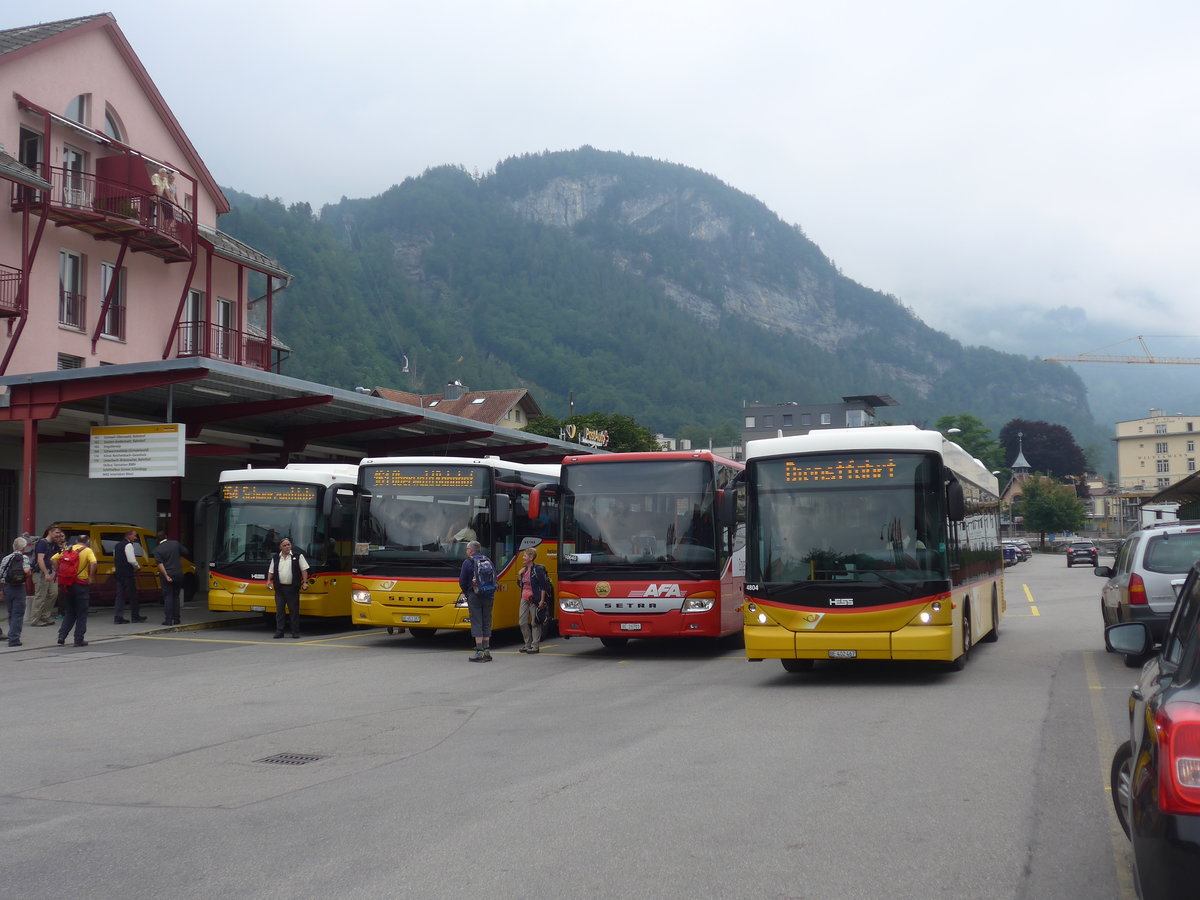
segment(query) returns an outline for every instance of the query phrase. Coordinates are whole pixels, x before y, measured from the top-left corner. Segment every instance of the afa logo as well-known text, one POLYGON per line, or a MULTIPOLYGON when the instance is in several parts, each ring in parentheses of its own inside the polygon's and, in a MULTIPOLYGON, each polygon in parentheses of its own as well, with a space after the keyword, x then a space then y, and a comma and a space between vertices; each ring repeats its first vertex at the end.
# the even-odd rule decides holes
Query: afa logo
POLYGON ((663 584, 651 584, 643 591, 630 591, 629 598, 662 598, 666 597, 675 598, 682 598, 683 594, 678 583, 665 583, 663 584))

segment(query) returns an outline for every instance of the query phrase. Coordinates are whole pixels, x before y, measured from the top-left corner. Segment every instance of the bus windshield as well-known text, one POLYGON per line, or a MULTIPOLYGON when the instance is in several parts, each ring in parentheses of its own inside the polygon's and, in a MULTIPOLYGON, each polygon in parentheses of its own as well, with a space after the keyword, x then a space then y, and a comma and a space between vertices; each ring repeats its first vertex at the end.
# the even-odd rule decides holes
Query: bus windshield
POLYGON ((559 570, 571 569, 583 574, 590 567, 621 567, 643 569, 656 564, 696 568, 711 568, 718 558, 717 535, 713 514, 714 492, 710 466, 700 460, 600 463, 565 466, 562 472, 563 560, 559 570))
POLYGON ((491 546, 491 519, 488 505, 490 494, 490 471, 485 467, 449 464, 436 466, 418 465, 366 466, 362 472, 362 483, 368 493, 360 519, 356 548, 357 562, 367 565, 410 561, 418 563, 465 558, 466 543, 477 540, 486 548, 491 546))
POLYGON ((946 577, 946 546, 941 465, 937 457, 931 454, 859 452, 753 460, 751 478, 757 501, 750 525, 747 580, 768 584, 833 581, 926 582, 946 577))
POLYGON ((220 487, 217 533, 213 565, 236 563, 265 563, 278 549, 280 540, 287 536, 313 567, 325 565, 329 549, 329 541, 320 503, 322 490, 318 485, 272 481, 223 483, 220 487))

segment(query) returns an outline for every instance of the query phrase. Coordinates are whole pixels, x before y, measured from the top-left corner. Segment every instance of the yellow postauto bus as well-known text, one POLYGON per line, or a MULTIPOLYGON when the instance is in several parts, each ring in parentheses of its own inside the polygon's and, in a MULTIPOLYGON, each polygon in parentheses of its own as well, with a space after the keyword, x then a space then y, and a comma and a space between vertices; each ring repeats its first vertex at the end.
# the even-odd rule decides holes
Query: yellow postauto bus
POLYGON ((843 659, 942 660, 962 668, 975 642, 997 640, 1005 607, 997 480, 984 465, 939 433, 906 426, 822 429, 806 435, 752 441, 747 445, 745 482, 747 493, 747 569, 743 604, 745 648, 749 660, 779 659, 788 672, 808 671, 817 660, 843 659))
POLYGON ((499 577, 493 610, 494 629, 516 626, 519 598, 516 580, 520 551, 533 546, 554 583, 557 572, 557 496, 560 466, 522 464, 493 458, 394 457, 363 459, 359 468, 360 508, 354 546, 354 585, 352 601, 354 624, 386 627, 390 632, 407 631, 416 639, 431 637, 438 629, 470 629, 468 611, 457 581, 468 541, 478 540, 495 565, 499 577), (542 500, 530 517, 529 497, 537 489, 542 500))
POLYGON ((209 568, 208 607, 214 611, 260 612, 274 620, 275 602, 273 593, 267 589, 267 568, 283 537, 289 538, 310 563, 310 586, 300 594, 300 614, 308 616, 337 617, 350 615, 351 576, 350 568, 357 490, 357 466, 338 464, 291 464, 284 468, 241 469, 222 472, 216 497, 215 540, 209 568))

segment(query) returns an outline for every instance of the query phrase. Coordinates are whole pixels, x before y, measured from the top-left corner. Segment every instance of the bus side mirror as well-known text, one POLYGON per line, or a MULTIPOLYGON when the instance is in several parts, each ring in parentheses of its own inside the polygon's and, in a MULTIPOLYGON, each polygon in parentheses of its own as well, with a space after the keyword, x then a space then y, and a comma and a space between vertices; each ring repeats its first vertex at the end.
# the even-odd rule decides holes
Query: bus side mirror
POLYGON ((536 519, 540 516, 541 498, 541 492, 540 488, 534 488, 530 493, 528 500, 528 517, 531 519, 536 519))
POLYGON ((511 520, 511 499, 508 494, 501 493, 497 493, 494 498, 495 511, 494 524, 508 524, 511 520))
POLYGON ((949 520, 957 522, 962 521, 966 518, 965 498, 962 486, 958 481, 950 481, 946 487, 947 513, 949 520))
POLYGON ((737 489, 719 489, 717 498, 718 520, 722 527, 736 525, 737 489))
POLYGON ((351 493, 351 497, 358 492, 358 485, 351 483, 333 483, 326 488, 323 498, 322 507, 322 514, 327 517, 332 514, 336 500, 339 491, 351 493))

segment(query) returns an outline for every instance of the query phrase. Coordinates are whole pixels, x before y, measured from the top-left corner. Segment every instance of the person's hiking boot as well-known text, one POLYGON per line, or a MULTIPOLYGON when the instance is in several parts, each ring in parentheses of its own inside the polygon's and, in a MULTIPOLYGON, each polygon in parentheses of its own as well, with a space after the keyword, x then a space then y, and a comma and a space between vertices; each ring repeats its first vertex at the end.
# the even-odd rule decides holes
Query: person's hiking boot
POLYGON ((481 662, 486 661, 484 651, 478 648, 468 659, 472 662, 481 662))
POLYGON ((482 661, 492 661, 492 656, 489 649, 485 648, 482 651, 482 661))

